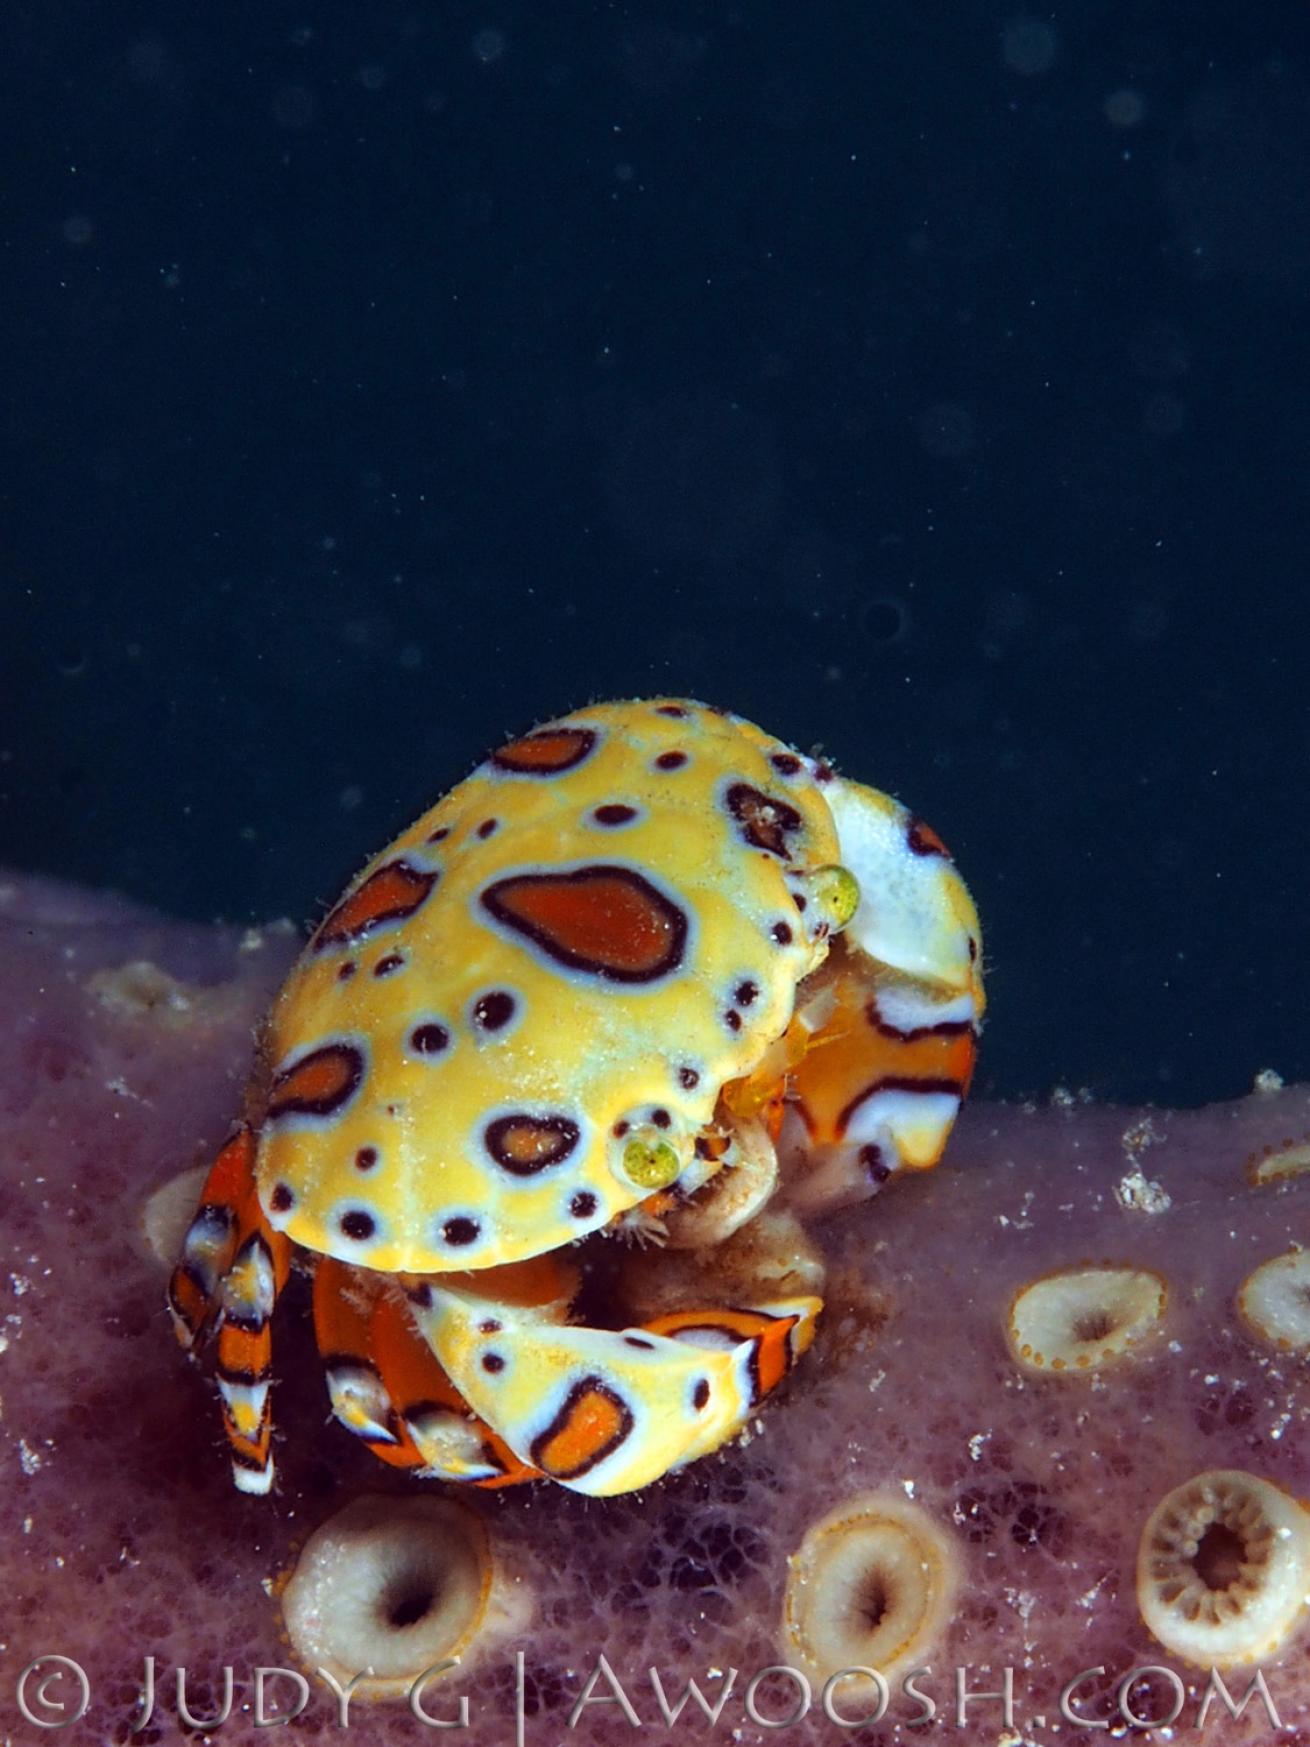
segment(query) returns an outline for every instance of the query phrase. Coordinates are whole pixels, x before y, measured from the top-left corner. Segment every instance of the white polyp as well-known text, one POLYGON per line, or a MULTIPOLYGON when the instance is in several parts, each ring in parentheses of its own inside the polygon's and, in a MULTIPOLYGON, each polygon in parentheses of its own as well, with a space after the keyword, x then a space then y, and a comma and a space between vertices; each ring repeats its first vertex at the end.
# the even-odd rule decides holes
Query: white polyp
POLYGON ((1151 1514, 1141 1535, 1136 1574, 1137 1603, 1147 1628, 1169 1652, 1202 1667, 1253 1663, 1278 1651, 1302 1618, 1310 1585, 1310 1513, 1277 1485, 1241 1470, 1213 1470, 1198 1475, 1168 1494, 1151 1514))
POLYGON ((1014 1356, 1030 1371, 1084 1373, 1121 1359, 1160 1327, 1167 1303, 1167 1281, 1151 1270, 1102 1264, 1059 1270, 1039 1279, 1017 1293, 1007 1319, 1007 1334, 1014 1356))
POLYGON ((1263 1263, 1250 1274, 1238 1290, 1237 1309, 1250 1330, 1261 1340, 1283 1351, 1310 1352, 1310 1251, 1296 1249, 1263 1263))
POLYGON ((402 1696, 417 1676, 436 1663, 468 1654, 526 1625, 527 1594, 497 1581, 488 1535, 480 1517, 459 1501, 441 1498, 365 1496, 354 1501, 316 1531, 307 1542, 281 1597, 291 1644, 307 1667, 327 1667, 342 1684, 368 1667, 374 1674, 356 1687, 356 1697, 402 1696))
POLYGON ((781 1648, 786 1661, 820 1684, 842 1668, 874 1666, 887 1678, 921 1661, 949 1623, 960 1573, 959 1557, 951 1536, 921 1508, 893 1493, 868 1493, 849 1499, 811 1526, 790 1562, 784 1601, 781 1648))

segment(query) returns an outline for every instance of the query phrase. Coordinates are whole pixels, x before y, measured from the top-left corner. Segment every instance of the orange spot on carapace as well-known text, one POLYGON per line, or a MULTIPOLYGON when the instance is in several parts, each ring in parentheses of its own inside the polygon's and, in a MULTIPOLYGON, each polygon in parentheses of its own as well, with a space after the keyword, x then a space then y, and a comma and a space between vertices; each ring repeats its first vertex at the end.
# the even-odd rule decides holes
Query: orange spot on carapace
POLYGON ((267 1115, 270 1120, 293 1113, 327 1115, 339 1109, 356 1091, 363 1077, 363 1061, 358 1051, 348 1044, 326 1045, 308 1055, 276 1076, 270 1091, 267 1115))
POLYGON ((482 904, 504 926, 528 937, 558 962, 597 976, 624 982, 647 982, 667 973, 681 962, 687 931, 687 915, 637 872, 623 867, 594 866, 564 874, 536 873, 513 876, 494 883, 483 895, 482 904))
POLYGON ((493 763, 500 768, 521 774, 548 776, 573 768, 592 750, 596 739, 595 731, 575 726, 537 731, 507 745, 493 755, 493 763))
POLYGON ((395 860, 378 869, 355 890, 346 896, 326 918, 315 935, 313 945, 315 950, 357 939, 384 924, 412 915, 427 898, 437 880, 436 872, 416 870, 403 860, 395 860))

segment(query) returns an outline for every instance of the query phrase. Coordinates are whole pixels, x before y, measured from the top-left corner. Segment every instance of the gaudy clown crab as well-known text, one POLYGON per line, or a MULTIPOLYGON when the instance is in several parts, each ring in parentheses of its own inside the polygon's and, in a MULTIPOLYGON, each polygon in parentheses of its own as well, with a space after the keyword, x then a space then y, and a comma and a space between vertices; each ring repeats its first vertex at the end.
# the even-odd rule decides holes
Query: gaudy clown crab
POLYGON ((313 1271, 314 1322, 335 1416, 386 1461, 426 1476, 492 1487, 543 1476, 594 1496, 632 1491, 723 1444, 810 1344, 822 1302, 797 1217, 870 1195, 894 1172, 936 1163, 970 1078, 983 1003, 977 914, 939 838, 894 801, 791 749, 743 719, 689 700, 650 700, 585 707, 501 748, 367 866, 315 931, 266 1020, 241 1120, 210 1169, 168 1295, 179 1338, 191 1350, 216 1333, 218 1382, 237 1487, 258 1494, 271 1487, 271 1314, 294 1260, 313 1271), (671 1243, 671 1250, 606 1243, 597 1234, 671 1243), (660 1291, 665 1266, 681 1287, 660 1291))

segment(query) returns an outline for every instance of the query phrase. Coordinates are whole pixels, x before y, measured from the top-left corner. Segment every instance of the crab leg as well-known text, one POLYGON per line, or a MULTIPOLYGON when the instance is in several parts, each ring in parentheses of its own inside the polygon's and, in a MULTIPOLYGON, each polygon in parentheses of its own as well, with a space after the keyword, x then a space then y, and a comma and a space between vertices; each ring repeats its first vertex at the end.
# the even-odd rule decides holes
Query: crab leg
POLYGON ((894 1171, 928 1169, 938 1161, 972 1074, 983 1004, 977 914, 945 848, 935 834, 889 797, 858 784, 836 780, 829 795, 844 861, 867 893, 818 974, 806 986, 797 1021, 810 1032, 806 1053, 792 1070, 778 1150, 785 1166, 787 1205, 803 1210, 844 1205, 873 1194, 894 1171))
POLYGON ((404 1296, 382 1276, 323 1257, 316 1267, 314 1291, 315 1336, 323 1359, 334 1416, 387 1464, 424 1471, 423 1476, 497 1487, 536 1477, 470 1409, 416 1329, 404 1296))
POLYGON ((198 1351, 218 1328, 216 1371, 235 1483, 240 1490, 263 1495, 271 1489, 274 1468, 271 1452, 271 1316, 289 1270, 290 1242, 269 1227, 257 1200, 254 1177, 255 1139, 248 1125, 238 1127, 219 1153, 202 1189, 200 1206, 184 1241, 183 1256, 171 1276, 168 1301, 180 1342, 190 1351, 198 1351))
POLYGON ((524 1462, 573 1490, 601 1497, 635 1490, 717 1447, 740 1429, 758 1402, 810 1343, 821 1302, 817 1297, 797 1297, 743 1309, 681 1312, 623 1332, 555 1325, 535 1313, 429 1280, 414 1313, 419 1327, 460 1391, 524 1462))

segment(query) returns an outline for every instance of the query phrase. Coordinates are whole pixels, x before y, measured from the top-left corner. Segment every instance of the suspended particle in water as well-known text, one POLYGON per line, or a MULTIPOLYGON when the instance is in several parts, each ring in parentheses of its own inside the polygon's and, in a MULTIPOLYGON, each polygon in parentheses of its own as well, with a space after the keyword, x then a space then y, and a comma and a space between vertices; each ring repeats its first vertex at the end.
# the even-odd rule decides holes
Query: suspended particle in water
POLYGON ((974 424, 971 414, 962 406, 952 403, 940 403, 927 408, 918 418, 918 431, 920 443, 927 453, 939 459, 958 459, 968 454, 975 446, 974 424))
POLYGON ((493 28, 486 28, 476 33, 471 46, 474 57, 485 66, 499 60, 504 55, 506 48, 506 37, 503 31, 493 28))

